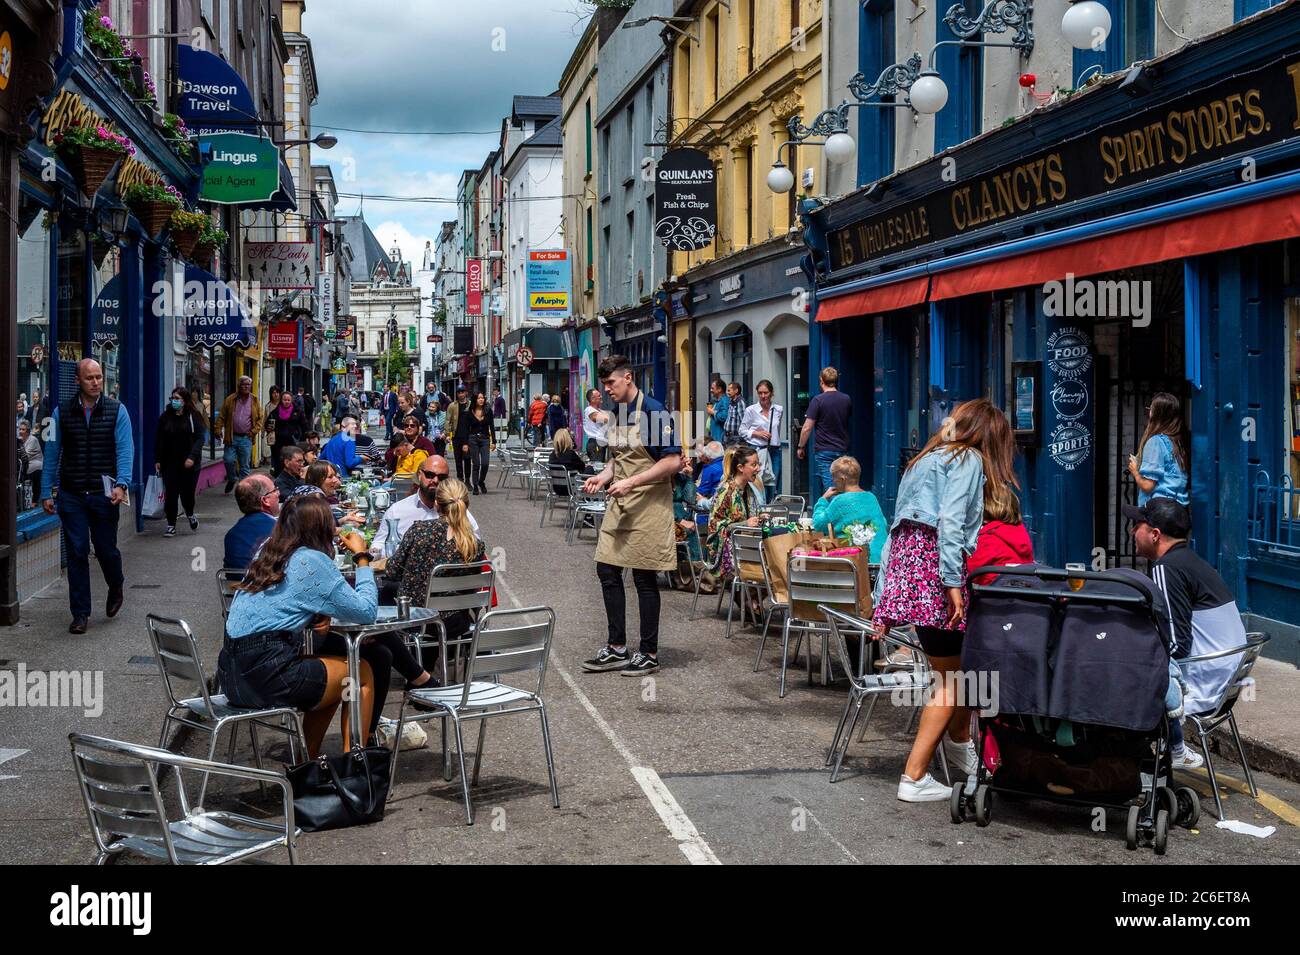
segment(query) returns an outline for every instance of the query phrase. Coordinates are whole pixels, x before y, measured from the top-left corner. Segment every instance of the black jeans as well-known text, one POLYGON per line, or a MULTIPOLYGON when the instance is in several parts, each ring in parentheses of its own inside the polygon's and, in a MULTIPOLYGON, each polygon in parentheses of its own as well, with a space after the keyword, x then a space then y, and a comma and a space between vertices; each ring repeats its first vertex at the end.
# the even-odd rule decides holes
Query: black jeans
POLYGON ((486 481, 490 460, 490 440, 482 437, 470 437, 469 442, 470 451, 468 471, 472 487, 486 487, 486 481))
POLYGON ((197 463, 194 467, 186 468, 182 465, 164 465, 161 474, 165 490, 164 505, 167 526, 176 525, 178 514, 178 500, 187 516, 193 516, 195 511, 195 495, 199 471, 197 463))
MULTIPOLYGON (((471 473, 471 463, 470 454, 462 450, 464 445, 453 442, 454 448, 454 457, 457 479, 466 482, 471 473)), ((467 439, 466 444, 469 443, 467 439)))
MULTIPOLYGON (((657 572, 649 570, 633 569, 632 574, 637 593, 640 622, 640 652, 649 655, 657 654, 660 605, 657 572)), ((597 561, 597 570, 608 620, 608 644, 617 647, 626 645, 626 597, 622 574, 624 568, 597 561)))

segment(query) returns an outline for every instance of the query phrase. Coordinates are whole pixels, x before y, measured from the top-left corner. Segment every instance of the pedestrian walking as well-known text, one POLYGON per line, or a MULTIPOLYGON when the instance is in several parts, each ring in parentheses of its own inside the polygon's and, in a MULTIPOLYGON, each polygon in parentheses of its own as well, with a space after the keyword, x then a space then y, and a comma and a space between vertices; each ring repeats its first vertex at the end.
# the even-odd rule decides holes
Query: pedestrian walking
POLYGON ((329 434, 331 431, 333 404, 328 393, 322 395, 322 399, 319 411, 317 426, 318 430, 325 434, 329 434))
POLYGON ((852 412, 852 401, 850 396, 838 390, 839 373, 835 368, 828 366, 819 375, 820 393, 813 398, 807 409, 798 439, 797 454, 799 460, 805 460, 810 438, 813 442, 813 492, 819 497, 835 485, 830 469, 836 459, 849 453, 849 435, 852 412))
POLYGON ((438 455, 444 455, 447 441, 446 433, 447 419, 447 412, 442 409, 441 403, 437 400, 430 401, 426 415, 428 437, 438 455))
POLYGON ((164 536, 175 537, 178 512, 178 506, 183 507, 192 531, 198 529, 198 521, 195 515, 195 496, 206 430, 202 412, 194 403, 188 390, 179 386, 172 392, 167 406, 158 419, 155 440, 155 470, 161 477, 165 488, 164 507, 166 522, 164 536))
POLYGON ((592 388, 586 394, 587 404, 583 411, 583 431, 587 437, 585 448, 589 461, 603 463, 606 457, 607 433, 610 420, 609 414, 602 410, 603 397, 600 389, 592 388))
POLYGON ((46 513, 58 513, 63 528, 68 570, 69 600, 72 617, 69 633, 86 634, 91 606, 89 556, 91 541, 108 589, 105 613, 112 618, 122 607, 124 591, 122 559, 116 543, 120 504, 125 503, 133 471, 133 438, 130 419, 123 404, 103 395, 103 371, 97 360, 83 359, 77 366, 77 392, 54 410, 50 439, 46 445, 41 499, 46 513))
POLYGON ((25 457, 27 466, 26 473, 27 480, 30 485, 33 504, 41 499, 41 488, 44 452, 39 440, 32 432, 32 425, 28 420, 24 419, 19 422, 17 436, 20 450, 25 457))
POLYGON ((710 383, 710 400, 706 407, 706 411, 709 417, 708 427, 711 440, 722 443, 725 436, 725 425, 727 421, 730 402, 726 393, 726 387, 721 378, 715 377, 710 383))
POLYGON ((508 409, 500 387, 498 386, 493 388, 492 412, 494 421, 494 431, 495 441, 498 446, 504 446, 508 437, 508 409))
POLYGON ((315 399, 307 392, 303 386, 299 386, 297 390, 297 395, 296 402, 305 420, 309 426, 315 417, 316 405, 315 399))
POLYGON ((268 400, 265 406, 263 428, 268 448, 268 455, 273 476, 277 473, 280 455, 279 449, 275 445, 275 427, 271 417, 280 404, 281 389, 273 384, 268 391, 268 400))
POLYGON ((263 410, 260 402, 252 392, 252 378, 242 375, 237 382, 235 393, 227 396, 222 404, 215 426, 221 433, 223 445, 223 461, 226 473, 225 493, 229 494, 234 488, 237 481, 251 473, 253 438, 263 427, 263 410))
POLYGON ((395 386, 390 386, 383 395, 381 410, 385 420, 386 440, 391 440, 392 434, 396 424, 399 412, 399 402, 395 386))
POLYGON ((537 396, 530 405, 528 411, 529 434, 534 445, 542 444, 543 430, 549 404, 549 396, 543 393, 537 396))
POLYGON ((464 447, 457 449, 463 451, 468 458, 467 471, 470 477, 469 485, 475 495, 487 493, 486 478, 490 462, 490 452, 495 431, 494 418, 485 395, 479 392, 475 397, 471 410, 462 418, 465 441, 464 447))
POLYGON ((546 422, 549 435, 552 441, 557 431, 568 427, 568 418, 567 411, 561 403, 560 394, 552 396, 547 412, 546 422))
MULTIPOLYGON (((310 429, 302 414, 294 405, 292 393, 287 390, 281 393, 279 404, 271 408, 267 413, 268 429, 274 432, 274 447, 277 453, 272 456, 282 458, 278 451, 288 446, 299 445, 310 429)), ((273 474, 279 474, 278 469, 273 466, 273 474)))
POLYGON ((468 393, 462 385, 457 388, 456 401, 448 411, 447 432, 452 445, 456 470, 458 479, 467 484, 470 482, 470 469, 466 428, 469 411, 468 393))
POLYGON ((1142 506, 1155 497, 1169 498, 1184 506, 1189 505, 1189 457, 1187 447, 1187 429, 1183 420, 1181 403, 1177 397, 1165 392, 1159 392, 1152 397, 1148 410, 1148 419, 1137 454, 1128 456, 1128 471, 1138 487, 1138 505, 1142 506))
POLYGON ((952 788, 936 781, 926 770, 942 739, 947 760, 959 773, 974 774, 977 754, 970 738, 970 709, 958 704, 952 674, 959 669, 966 621, 967 592, 964 584, 968 557, 975 551, 987 504, 1019 488, 1013 469, 1014 442, 1006 416, 985 398, 959 404, 904 471, 898 490, 894 519, 882 552, 875 590, 875 622, 879 631, 911 623, 936 676, 934 692, 927 701, 896 793, 899 800, 913 802, 948 800, 952 788))
POLYGON ((784 423, 784 410, 782 406, 773 402, 775 388, 769 380, 763 379, 755 387, 759 401, 745 409, 740 431, 743 438, 759 452, 761 469, 760 476, 765 488, 767 500, 771 500, 780 492, 782 481, 782 447, 781 430, 784 423))
POLYGON ((724 407, 725 411, 722 442, 725 448, 735 447, 743 441, 741 433, 746 407, 741 396, 741 388, 738 382, 732 382, 727 387, 724 407))
POLYGON ((582 665, 589 672, 620 670, 627 676, 636 676, 659 669, 658 650, 660 603, 657 573, 676 569, 676 551, 673 528, 672 480, 680 467, 682 453, 664 405, 636 388, 627 356, 613 355, 602 361, 597 371, 602 385, 616 404, 610 411, 614 422, 607 433, 610 460, 601 473, 584 482, 584 491, 590 494, 606 490, 608 501, 594 557, 608 621, 608 643, 582 665), (640 641, 638 652, 629 659, 626 644, 626 596, 623 580, 623 568, 631 568, 639 605, 640 641))

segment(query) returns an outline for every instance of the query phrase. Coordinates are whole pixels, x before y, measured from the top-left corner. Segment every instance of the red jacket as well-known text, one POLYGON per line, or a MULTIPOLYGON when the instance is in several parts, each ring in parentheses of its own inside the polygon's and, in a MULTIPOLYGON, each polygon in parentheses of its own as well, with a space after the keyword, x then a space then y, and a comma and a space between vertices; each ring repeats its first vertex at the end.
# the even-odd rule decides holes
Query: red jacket
MULTIPOLYGON (((976 549, 967 562, 968 569, 973 570, 983 566, 1033 563, 1032 543, 1023 523, 1012 525, 997 521, 991 521, 984 524, 979 531, 976 549)), ((998 575, 986 574, 974 582, 982 584, 990 583, 998 575)))
POLYGON ((529 424, 534 425, 540 425, 545 420, 548 404, 537 399, 530 406, 528 416, 529 424))

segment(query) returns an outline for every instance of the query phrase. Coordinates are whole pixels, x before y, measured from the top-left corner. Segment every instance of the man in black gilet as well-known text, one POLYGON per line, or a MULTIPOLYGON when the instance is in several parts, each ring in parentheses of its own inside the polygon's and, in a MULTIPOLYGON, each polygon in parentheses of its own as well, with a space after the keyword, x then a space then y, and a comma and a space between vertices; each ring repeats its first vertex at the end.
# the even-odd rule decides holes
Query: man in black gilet
POLYGON ((46 442, 42 502, 47 513, 58 513, 64 531, 67 555, 70 608, 73 619, 68 632, 85 634, 91 610, 89 555, 91 541, 109 589, 105 611, 112 618, 122 607, 124 578, 117 538, 120 505, 125 502, 132 473, 134 443, 128 412, 118 401, 103 395, 103 373, 98 361, 83 358, 77 369, 78 392, 54 410, 50 439, 46 442), (58 489, 57 506, 52 493, 58 489))

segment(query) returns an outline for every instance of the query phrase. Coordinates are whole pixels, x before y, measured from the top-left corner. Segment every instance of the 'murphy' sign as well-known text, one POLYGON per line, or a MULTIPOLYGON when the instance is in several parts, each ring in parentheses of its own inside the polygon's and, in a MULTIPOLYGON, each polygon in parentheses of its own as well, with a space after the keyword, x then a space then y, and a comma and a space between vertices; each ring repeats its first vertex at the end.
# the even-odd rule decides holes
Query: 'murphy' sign
POLYGON ((963 235, 968 231, 1152 179, 1300 135, 1300 58, 1242 73, 1085 134, 971 180, 959 182, 921 198, 832 231, 829 240, 832 270, 844 269, 880 256, 963 235))

